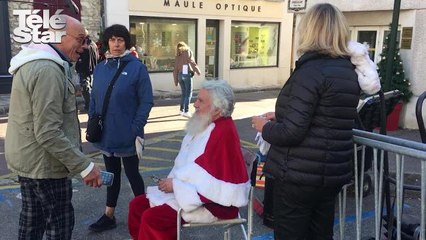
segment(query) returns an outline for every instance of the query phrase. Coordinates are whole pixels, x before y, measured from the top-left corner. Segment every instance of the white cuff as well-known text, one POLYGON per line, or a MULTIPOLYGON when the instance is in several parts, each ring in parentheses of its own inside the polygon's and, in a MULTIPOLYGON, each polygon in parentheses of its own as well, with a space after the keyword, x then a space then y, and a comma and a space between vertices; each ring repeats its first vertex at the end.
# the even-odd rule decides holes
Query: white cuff
POLYGON ((94 163, 92 161, 87 168, 80 173, 81 177, 84 178, 92 171, 94 167, 94 163))

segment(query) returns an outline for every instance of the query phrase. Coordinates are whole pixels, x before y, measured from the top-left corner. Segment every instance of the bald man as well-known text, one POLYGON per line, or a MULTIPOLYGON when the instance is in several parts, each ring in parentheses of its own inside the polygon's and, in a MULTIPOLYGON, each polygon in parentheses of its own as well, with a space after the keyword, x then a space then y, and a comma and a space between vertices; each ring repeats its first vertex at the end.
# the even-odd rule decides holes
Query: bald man
POLYGON ((63 35, 60 43, 50 44, 31 44, 20 51, 11 61, 11 66, 9 70, 13 77, 8 124, 5 142, 5 152, 8 168, 17 175, 20 183, 22 198, 22 207, 19 223, 19 239, 42 239, 45 233, 47 239, 71 239, 72 231, 74 224, 74 210, 71 202, 72 194, 71 175, 80 174, 87 186, 98 187, 102 184, 99 168, 91 160, 80 151, 81 139, 76 105, 75 90, 72 80, 70 68, 86 47, 86 35, 83 27, 79 21, 64 15, 65 28, 60 30, 63 35))

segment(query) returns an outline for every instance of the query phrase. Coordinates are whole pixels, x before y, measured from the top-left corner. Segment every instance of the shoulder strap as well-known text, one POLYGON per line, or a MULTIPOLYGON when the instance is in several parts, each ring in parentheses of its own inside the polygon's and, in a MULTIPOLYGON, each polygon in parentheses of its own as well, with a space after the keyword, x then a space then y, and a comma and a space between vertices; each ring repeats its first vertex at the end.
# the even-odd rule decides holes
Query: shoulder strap
POLYGON ((127 65, 128 62, 126 61, 121 63, 114 76, 108 87, 107 92, 106 92, 103 104, 101 118, 103 119, 104 116, 107 110, 109 102, 109 98, 110 98, 113 86, 126 65, 127 65))

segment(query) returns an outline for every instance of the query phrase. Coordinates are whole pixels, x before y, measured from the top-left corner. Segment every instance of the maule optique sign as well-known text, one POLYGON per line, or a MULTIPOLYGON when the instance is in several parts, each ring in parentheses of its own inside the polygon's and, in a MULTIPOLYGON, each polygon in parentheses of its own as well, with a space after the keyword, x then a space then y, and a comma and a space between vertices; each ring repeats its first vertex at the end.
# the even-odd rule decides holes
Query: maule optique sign
POLYGON ((62 36, 66 35, 66 31, 59 31, 65 28, 66 23, 64 19, 60 14, 63 10, 61 9, 56 11, 54 15, 49 16, 49 9, 40 10, 42 9, 35 9, 33 10, 13 10, 13 15, 16 15, 18 19, 18 27, 13 30, 13 38, 15 42, 22 43, 27 43, 31 42, 38 43, 60 43, 62 36), (41 29, 51 29, 55 31, 46 31, 42 32, 41 29), (42 11, 41 15, 38 14, 42 11))

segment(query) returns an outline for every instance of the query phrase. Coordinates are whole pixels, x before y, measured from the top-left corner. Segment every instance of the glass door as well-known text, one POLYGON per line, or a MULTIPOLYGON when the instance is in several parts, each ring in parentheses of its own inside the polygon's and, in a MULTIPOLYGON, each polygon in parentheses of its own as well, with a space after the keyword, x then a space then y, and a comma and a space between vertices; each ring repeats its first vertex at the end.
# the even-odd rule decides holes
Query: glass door
POLYGON ((374 62, 377 56, 376 45, 378 39, 377 35, 377 31, 358 31, 357 37, 357 41, 364 44, 367 44, 369 48, 368 50, 370 59, 374 62))
POLYGON ((205 58, 206 56, 205 63, 205 75, 206 79, 217 79, 218 75, 218 43, 219 25, 219 21, 217 20, 207 20, 206 25, 206 37, 205 58))
MULTIPOLYGON (((382 52, 386 38, 389 32, 389 26, 372 26, 370 27, 351 27, 350 30, 351 40, 357 41, 361 43, 367 44, 369 48, 369 55, 373 62, 377 63, 380 62, 380 55, 382 52)), ((398 29, 397 36, 398 45, 400 41, 400 29, 398 29)))

